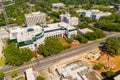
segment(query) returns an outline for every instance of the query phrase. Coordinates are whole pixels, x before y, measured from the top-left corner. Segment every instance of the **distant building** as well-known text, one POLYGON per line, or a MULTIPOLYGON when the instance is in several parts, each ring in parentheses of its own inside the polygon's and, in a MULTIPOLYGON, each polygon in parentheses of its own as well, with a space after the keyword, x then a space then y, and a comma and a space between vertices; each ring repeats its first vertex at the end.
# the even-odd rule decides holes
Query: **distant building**
POLYGON ((0 2, 10 1, 14 1, 12 0, 0 0, 0 2))
POLYGON ((110 5, 109 8, 114 8, 114 6, 110 5))
POLYGON ((66 6, 62 3, 54 3, 53 2, 52 7, 62 8, 66 6))
POLYGON ((120 6, 118 6, 118 11, 120 11, 120 6))
POLYGON ((85 11, 81 12, 81 14, 83 18, 88 17, 92 18, 93 19, 99 19, 100 17, 112 15, 111 14, 110 12, 102 12, 101 10, 101 12, 98 10, 83 10, 85 11))
POLYGON ((83 18, 87 17, 91 17, 93 13, 93 12, 89 10, 87 11, 82 12, 82 16, 83 18))
POLYGON ((74 11, 77 13, 81 13, 87 10, 81 9, 74 11))
POLYGON ((34 75, 33 70, 34 69, 30 68, 26 70, 26 76, 27 80, 35 80, 35 76, 34 75))
POLYGON ((108 16, 112 14, 108 12, 99 12, 101 13, 96 13, 91 16, 92 19, 97 19, 97 20, 101 18, 99 17, 108 16))
POLYGON ((32 50, 36 50, 34 49, 40 45, 40 44, 44 43, 44 40, 48 37, 62 37, 64 36, 69 38, 71 37, 75 37, 75 36, 77 33, 77 29, 74 27, 64 22, 58 22, 60 23, 56 23, 40 26, 35 26, 22 28, 18 28, 10 31, 10 40, 16 43, 17 43, 18 47, 22 48, 27 47, 31 49, 32 50))
POLYGON ((93 32, 93 31, 87 28, 83 28, 85 29, 78 29, 78 32, 82 35, 84 35, 88 32, 93 32))
POLYGON ((71 17, 71 15, 69 14, 63 14, 59 16, 59 17, 60 22, 65 22, 71 25, 78 25, 79 19, 76 17, 71 17))
POLYGON ((26 22, 27 26, 34 26, 39 23, 43 23, 46 22, 46 14, 41 12, 34 12, 30 14, 25 14, 26 22))

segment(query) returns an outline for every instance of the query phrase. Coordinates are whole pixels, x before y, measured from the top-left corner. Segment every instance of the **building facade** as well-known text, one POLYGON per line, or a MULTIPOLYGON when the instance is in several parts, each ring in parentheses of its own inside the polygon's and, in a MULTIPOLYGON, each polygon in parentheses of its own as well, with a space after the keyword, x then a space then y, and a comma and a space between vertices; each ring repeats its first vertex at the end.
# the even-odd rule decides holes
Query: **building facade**
POLYGON ((65 22, 71 25, 78 25, 79 19, 76 17, 71 17, 71 15, 69 14, 63 14, 59 16, 59 17, 60 22, 65 22))
POLYGON ((75 36, 77 33, 77 29, 75 27, 71 26, 68 24, 64 22, 58 22, 60 23, 49 24, 45 26, 40 26, 42 27, 38 26, 35 26, 23 28, 18 28, 10 31, 10 37, 11 41, 15 42, 16 44, 17 42, 18 47, 22 48, 26 47, 31 49, 32 50, 36 50, 34 49, 40 45, 40 44, 44 43, 45 38, 50 37, 64 37, 64 36, 69 38, 71 37, 75 37, 75 36))
POLYGON ((46 22, 46 14, 41 12, 34 12, 30 14, 25 14, 25 17, 27 26, 34 26, 39 23, 43 23, 46 22))
POLYGON ((83 10, 85 11, 81 12, 82 18, 90 17, 88 18, 90 18, 99 20, 100 18, 100 17, 112 15, 111 14, 110 12, 104 12, 97 10, 83 10))

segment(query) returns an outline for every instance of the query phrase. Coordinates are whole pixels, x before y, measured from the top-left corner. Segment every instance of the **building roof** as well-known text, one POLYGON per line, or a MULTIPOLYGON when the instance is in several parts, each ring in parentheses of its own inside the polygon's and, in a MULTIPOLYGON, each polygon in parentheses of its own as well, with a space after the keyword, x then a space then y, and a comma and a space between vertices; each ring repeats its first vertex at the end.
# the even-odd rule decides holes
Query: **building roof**
POLYGON ((26 70, 26 74, 27 80, 35 80, 34 74, 32 68, 30 68, 26 70))
POLYGON ((116 75, 118 76, 114 77, 114 80, 120 80, 120 75, 116 75))
POLYGON ((25 17, 31 17, 36 16, 47 15, 45 13, 41 12, 33 12, 30 14, 25 14, 25 17))
POLYGON ((44 32, 49 32, 50 31, 51 32, 57 30, 71 30, 69 31, 74 30, 76 30, 76 28, 64 22, 57 22, 59 23, 48 24, 47 27, 34 26, 22 28, 18 28, 16 29, 10 30, 10 39, 12 40, 17 39, 18 44, 20 42, 26 42, 24 43, 33 42, 35 37, 35 40, 37 38, 38 40, 39 37, 44 35, 44 32))
POLYGON ((53 3, 52 6, 55 7, 63 7, 66 6, 62 3, 53 3))
POLYGON ((76 13, 88 12, 92 13, 91 12, 97 13, 101 11, 96 9, 90 10, 78 9, 80 10, 76 10, 76 13))
POLYGON ((79 32, 83 34, 84 34, 88 32, 93 32, 93 31, 87 28, 83 28, 85 29, 78 29, 79 32))
POLYGON ((57 70, 60 76, 61 75, 62 75, 64 79, 69 79, 72 80, 70 79, 81 80, 101 80, 101 77, 97 75, 99 74, 95 73, 92 69, 91 71, 90 68, 88 68, 87 64, 80 61, 78 61, 70 64, 68 64, 63 66, 59 68, 57 68, 57 70))
POLYGON ((68 29, 66 30, 77 29, 75 27, 68 24, 68 23, 63 22, 59 22, 57 23, 50 24, 46 25, 49 27, 45 27, 44 30, 47 31, 55 29, 58 29, 62 27, 68 29))
POLYGON ((36 36, 38 34, 42 32, 42 27, 36 26, 32 26, 32 27, 18 28, 14 30, 11 30, 10 33, 10 39, 14 39, 17 38, 17 42, 27 41, 28 40, 32 40, 32 38, 36 36), (14 35, 13 36, 13 34, 14 34, 14 35))

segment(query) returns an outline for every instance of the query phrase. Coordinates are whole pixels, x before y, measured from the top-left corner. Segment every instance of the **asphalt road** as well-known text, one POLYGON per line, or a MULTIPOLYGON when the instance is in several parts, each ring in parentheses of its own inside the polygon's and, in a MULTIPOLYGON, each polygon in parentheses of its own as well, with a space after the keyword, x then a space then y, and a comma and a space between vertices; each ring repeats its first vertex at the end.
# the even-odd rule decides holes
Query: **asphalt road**
MULTIPOLYGON (((37 60, 30 61, 20 66, 10 67, 9 65, 8 67, 6 66, 1 69, 0 70, 1 71, 5 72, 5 76, 8 77, 10 77, 10 74, 12 70, 18 70, 16 71, 20 74, 23 74, 27 68, 31 67, 30 66, 34 68, 32 69, 39 71, 43 70, 56 62, 64 59, 80 55, 81 54, 83 54, 96 48, 100 45, 101 42, 105 41, 106 38, 99 40, 86 44, 85 45, 74 48, 68 49, 64 51, 59 53, 60 54, 55 54, 51 56, 40 59, 35 59, 37 60)), ((119 34, 112 34, 108 35, 108 37, 113 36, 120 36, 120 32, 119 34)))

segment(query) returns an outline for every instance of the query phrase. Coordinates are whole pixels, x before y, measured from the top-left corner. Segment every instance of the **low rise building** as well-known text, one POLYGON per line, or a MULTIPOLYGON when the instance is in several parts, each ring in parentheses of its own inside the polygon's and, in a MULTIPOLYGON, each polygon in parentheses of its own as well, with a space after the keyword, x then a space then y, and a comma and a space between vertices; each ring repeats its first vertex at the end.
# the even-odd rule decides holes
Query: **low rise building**
POLYGON ((103 12, 99 10, 84 10, 80 12, 82 13, 81 14, 83 18, 88 17, 92 18, 93 19, 97 19, 97 21, 100 17, 112 15, 111 14, 110 12, 103 12))
POLYGON ((69 14, 63 14, 59 16, 59 19, 61 22, 65 22, 71 25, 78 25, 79 19, 76 17, 71 17, 71 15, 69 14))
POLYGON ((101 80, 101 77, 90 68, 92 67, 90 67, 86 64, 84 63, 86 62, 81 61, 77 61, 69 64, 67 64, 56 69, 57 72, 60 77, 61 78, 56 80, 101 80))
POLYGON ((12 1, 14 0, 0 0, 0 2, 12 1))
POLYGON ((62 8, 66 6, 62 3, 54 3, 53 2, 52 7, 62 8))
POLYGON ((33 72, 33 70, 34 69, 30 68, 26 70, 26 79, 29 80, 35 80, 35 76, 33 72))
POLYGON ((18 43, 16 44, 21 48, 27 47, 31 49, 31 50, 35 50, 37 46, 38 47, 40 44, 44 43, 45 38, 50 37, 61 37, 65 36, 69 38, 72 37, 76 37, 74 36, 78 33, 77 32, 76 28, 64 22, 58 22, 60 23, 55 23, 42 26, 35 26, 22 28, 18 28, 10 31, 10 37, 11 41, 16 42, 14 43, 18 43))
POLYGON ((87 28, 83 28, 85 29, 78 29, 78 32, 82 35, 84 35, 88 32, 93 32, 93 31, 87 28))
POLYGON ((39 23, 45 23, 46 21, 46 14, 41 12, 34 12, 30 14, 25 14, 25 17, 27 26, 34 26, 39 23))
POLYGON ((108 12, 99 12, 101 13, 96 13, 92 15, 92 19, 97 19, 97 20, 101 18, 99 17, 108 16, 112 14, 108 12))

